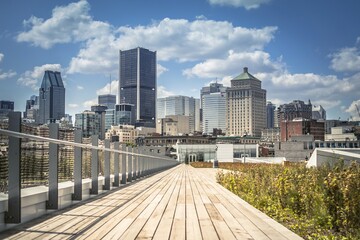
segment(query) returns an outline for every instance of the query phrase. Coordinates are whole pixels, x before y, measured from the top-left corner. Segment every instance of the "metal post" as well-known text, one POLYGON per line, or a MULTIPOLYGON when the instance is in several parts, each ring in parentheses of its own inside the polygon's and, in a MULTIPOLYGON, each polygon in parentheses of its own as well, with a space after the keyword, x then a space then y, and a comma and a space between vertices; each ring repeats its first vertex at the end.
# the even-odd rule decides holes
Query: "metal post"
MULTIPOLYGON (((58 158, 59 148, 58 144, 54 143, 49 143, 49 177, 48 175, 49 185, 48 200, 46 203, 46 208, 49 209, 58 209, 58 158)), ((58 131, 59 129, 59 125, 55 123, 50 123, 49 126, 49 137, 54 139, 58 139, 59 135, 58 131)))
POLYGON ((122 174, 121 184, 126 184, 126 169, 127 157, 125 153, 126 149, 126 145, 122 145, 122 148, 121 148, 123 152, 121 155, 121 176, 122 174))
POLYGON ((128 182, 132 182, 132 173, 133 169, 132 171, 133 161, 133 156, 129 153, 132 153, 132 147, 131 146, 127 147, 127 149, 129 154, 128 155, 128 182))
MULTIPOLYGON (((105 170, 104 168, 105 181, 104 190, 110 190, 110 152, 108 151, 104 151, 104 158, 105 156, 104 165, 105 170)), ((110 141, 109 139, 105 139, 104 141, 105 145, 105 148, 110 149, 110 141)))
POLYGON ((119 187, 118 186, 120 185, 119 172, 119 153, 117 152, 116 151, 119 150, 119 142, 114 142, 114 147, 113 147, 115 151, 114 151, 114 181, 113 186, 119 187))
MULTIPOLYGON (((133 159, 134 165, 133 178, 135 181, 138 177, 138 156, 135 156, 134 154, 133 159)), ((133 153, 138 153, 138 148, 133 148, 133 152, 132 150, 133 153)))
MULTIPOLYGON (((9 144, 8 167, 8 210, 5 214, 5 223, 21 223, 21 139, 19 138, 9 136, 9 144)), ((9 112, 9 130, 16 132, 21 132, 21 112, 9 112)))
MULTIPOLYGON (((80 147, 74 147, 74 193, 72 197, 73 200, 82 200, 82 148, 80 147)), ((75 130, 74 135, 75 135, 74 139, 75 143, 82 143, 82 131, 80 130, 75 130)))
MULTIPOLYGON (((92 149, 91 152, 91 172, 92 186, 90 192, 90 194, 98 195, 98 177, 99 173, 98 154, 98 150, 96 149, 92 149)), ((98 135, 93 135, 91 136, 92 146, 98 146, 98 135)))
MULTIPOLYGON (((139 176, 140 178, 143 177, 143 157, 141 156, 139 156, 139 176)), ((142 150, 139 146, 138 153, 141 154, 142 154, 142 150)))

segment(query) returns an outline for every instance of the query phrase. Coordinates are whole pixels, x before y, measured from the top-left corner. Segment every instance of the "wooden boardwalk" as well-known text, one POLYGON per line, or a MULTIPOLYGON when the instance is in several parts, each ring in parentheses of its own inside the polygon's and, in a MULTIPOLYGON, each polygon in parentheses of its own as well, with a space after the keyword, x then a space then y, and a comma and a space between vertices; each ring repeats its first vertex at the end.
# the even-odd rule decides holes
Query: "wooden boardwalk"
POLYGON ((215 182, 216 169, 197 169, 184 165, 180 165, 174 168, 141 180, 95 199, 89 200, 82 204, 60 211, 23 225, 7 232, 0 234, 0 239, 133 239, 239 239, 302 239, 283 226, 251 206, 244 201, 215 182))

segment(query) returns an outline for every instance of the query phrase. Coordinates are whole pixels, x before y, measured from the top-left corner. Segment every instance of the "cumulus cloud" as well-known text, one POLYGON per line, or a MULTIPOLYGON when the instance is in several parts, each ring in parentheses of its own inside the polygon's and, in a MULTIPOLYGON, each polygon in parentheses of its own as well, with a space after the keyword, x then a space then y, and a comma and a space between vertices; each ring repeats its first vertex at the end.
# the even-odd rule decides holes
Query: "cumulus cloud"
POLYGON ((118 94, 118 90, 119 82, 118 80, 115 80, 111 81, 111 86, 110 83, 108 83, 102 88, 97 90, 96 93, 97 95, 110 94, 116 95, 118 94))
POLYGON ((107 23, 99 21, 94 21, 89 14, 90 7, 87 1, 78 1, 80 2, 70 4, 66 6, 60 6, 53 9, 51 18, 46 20, 32 16, 29 19, 24 21, 24 26, 30 28, 30 30, 22 32, 16 38, 18 42, 30 42, 35 46, 39 46, 46 49, 50 49, 53 45, 63 43, 75 42, 87 40, 99 36, 109 34, 110 27, 107 23))
POLYGON ((95 99, 88 100, 83 103, 83 107, 87 108, 85 109, 89 109, 92 107, 90 106, 96 105, 98 104, 98 100, 97 98, 93 98, 95 99))
POLYGON ((270 58, 270 54, 262 51, 246 52, 235 52, 231 50, 226 58, 222 59, 209 59, 205 61, 195 65, 192 69, 184 69, 183 74, 188 77, 211 78, 222 78, 231 74, 239 74, 243 71, 243 67, 246 66, 250 67, 249 71, 256 73, 267 72, 271 72, 279 70, 284 66, 280 61, 272 61, 270 58))
POLYGON ((75 87, 79 90, 84 90, 84 87, 79 85, 75 87))
POLYGON ((32 88, 35 92, 39 89, 44 73, 46 70, 55 71, 60 71, 61 73, 62 68, 60 64, 44 64, 46 65, 38 66, 34 67, 33 70, 24 72, 17 81, 18 84, 32 88))
POLYGON ((162 98, 176 95, 175 93, 167 90, 166 89, 164 86, 158 86, 157 89, 157 96, 158 98, 162 98))
POLYGON ((360 71, 360 49, 356 47, 351 47, 353 48, 344 48, 335 53, 330 55, 331 59, 331 63, 330 67, 334 70, 340 72, 355 72, 360 71))
POLYGON ((157 59, 160 61, 167 61, 174 60, 182 62, 200 60, 218 56, 223 56, 230 50, 238 51, 253 50, 260 50, 272 40, 277 29, 276 27, 265 27, 261 29, 251 29, 239 27, 234 27, 231 23, 224 21, 201 20, 190 21, 183 19, 173 19, 165 18, 159 22, 147 26, 127 27, 120 27, 114 35, 101 36, 87 41, 85 47, 70 61, 69 72, 102 72, 117 68, 119 49, 130 49, 139 46, 147 46, 148 49, 157 51, 157 59))
POLYGON ((356 121, 360 121, 360 117, 359 113, 360 109, 360 98, 359 100, 353 101, 345 110, 345 112, 349 113, 353 120, 356 121))
POLYGON ((243 7, 248 10, 250 9, 254 9, 260 7, 260 5, 266 3, 270 2, 270 0, 207 0, 213 5, 231 6, 236 7, 243 7))
MULTIPOLYGON (((14 71, 12 70, 6 71, 8 72, 3 72, 1 68, 0 71, 0 80, 4 80, 15 76, 18 74, 14 71)), ((0 53, 0 64, 4 58, 5 55, 2 53, 0 53)))
POLYGON ((68 104, 68 107, 73 108, 77 108, 80 106, 77 104, 68 104))
POLYGON ((157 77, 158 77, 163 74, 163 73, 168 71, 169 70, 165 67, 159 64, 157 64, 157 77))
POLYGON ((2 80, 10 78, 16 76, 17 74, 15 71, 11 70, 10 70, 6 72, 2 72, 1 68, 0 70, 0 80, 2 80))

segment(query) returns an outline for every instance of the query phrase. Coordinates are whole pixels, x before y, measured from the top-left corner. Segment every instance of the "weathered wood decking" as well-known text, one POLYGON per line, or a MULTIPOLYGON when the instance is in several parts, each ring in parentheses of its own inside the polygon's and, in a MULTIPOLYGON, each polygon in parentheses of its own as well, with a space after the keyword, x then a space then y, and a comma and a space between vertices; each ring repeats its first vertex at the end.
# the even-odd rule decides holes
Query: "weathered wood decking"
POLYGON ((89 200, 83 204, 63 210, 29 223, 0 235, 0 238, 15 239, 162 239, 284 239, 301 239, 300 237, 254 208, 215 182, 215 169, 196 169, 183 165, 171 169, 142 180, 96 199, 89 200))

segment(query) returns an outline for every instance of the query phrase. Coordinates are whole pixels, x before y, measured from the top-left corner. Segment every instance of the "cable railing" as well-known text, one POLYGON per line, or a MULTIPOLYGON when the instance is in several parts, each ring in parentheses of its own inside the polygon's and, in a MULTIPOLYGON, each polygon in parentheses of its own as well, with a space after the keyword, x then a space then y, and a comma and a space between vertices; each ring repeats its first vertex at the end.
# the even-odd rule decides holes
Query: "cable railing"
POLYGON ((27 148, 36 148, 37 144, 30 141, 35 141, 48 144, 48 148, 42 149, 42 154, 48 155, 47 173, 40 173, 47 178, 46 181, 38 181, 42 184, 48 186, 48 195, 46 203, 46 209, 59 209, 59 175, 72 175, 70 179, 66 178, 64 180, 70 180, 73 187, 72 197, 72 201, 79 201, 83 200, 83 191, 84 175, 90 178, 90 195, 95 195, 99 194, 99 190, 105 191, 147 176, 156 172, 171 168, 179 163, 175 159, 150 152, 148 148, 127 146, 118 142, 111 143, 107 138, 102 146, 98 146, 99 140, 97 135, 92 135, 90 144, 83 143, 82 130, 74 130, 74 142, 59 139, 59 125, 55 123, 49 123, 49 137, 38 136, 21 132, 21 116, 20 112, 11 112, 9 115, 9 125, 8 130, 0 128, 0 135, 8 136, 8 149, 7 154, 8 174, 7 179, 0 179, 7 184, 6 192, 8 197, 7 213, 5 211, 5 223, 21 223, 22 176, 21 169, 24 171, 24 167, 34 167, 28 161, 37 161, 28 156, 22 162, 22 141, 28 141, 27 148), (67 158, 73 157, 73 166, 69 167, 64 164, 59 167, 59 151, 65 147, 69 149, 64 156, 67 158), (84 155, 88 161, 86 165, 87 169, 84 173, 84 155), (103 185, 99 187, 99 176, 103 177, 103 185))

